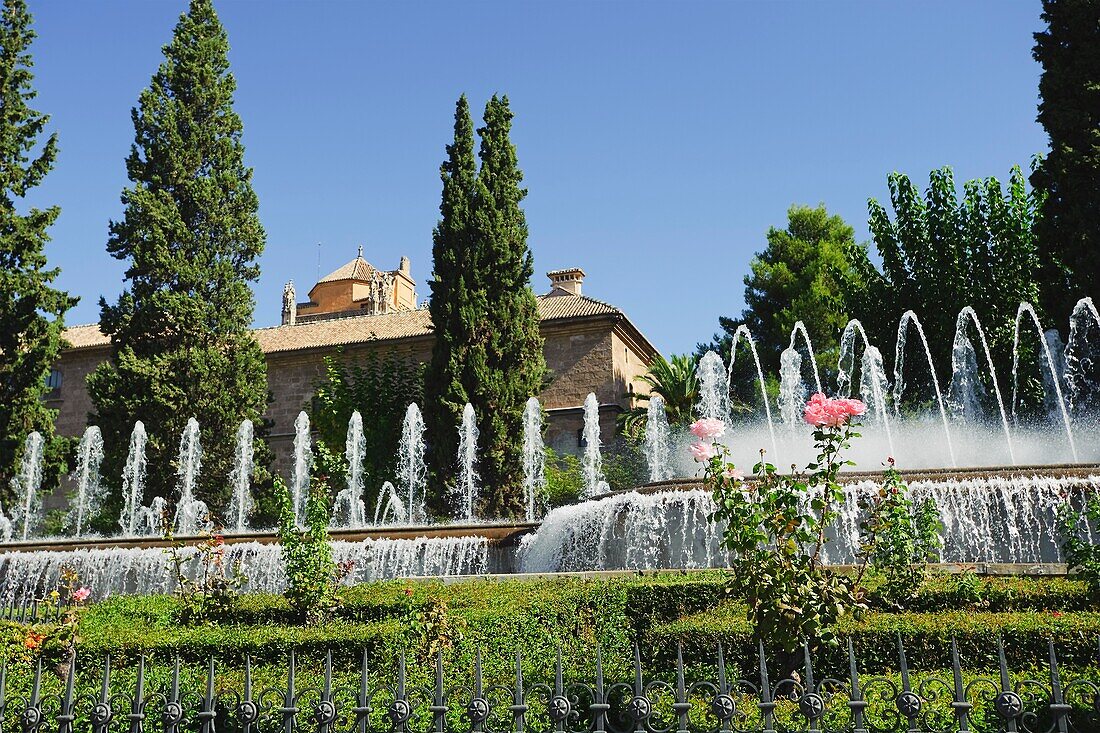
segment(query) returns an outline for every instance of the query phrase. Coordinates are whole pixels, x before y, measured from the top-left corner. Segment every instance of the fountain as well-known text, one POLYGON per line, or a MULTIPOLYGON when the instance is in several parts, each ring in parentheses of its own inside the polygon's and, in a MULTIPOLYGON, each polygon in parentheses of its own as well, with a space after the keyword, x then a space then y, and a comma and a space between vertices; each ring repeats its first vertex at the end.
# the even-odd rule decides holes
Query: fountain
POLYGON ((427 472, 425 461, 425 424, 417 404, 413 403, 408 406, 403 422, 398 459, 398 488, 403 498, 408 522, 422 522, 426 516, 425 502, 426 498, 427 472))
POLYGON ((860 364, 860 381, 859 390, 861 398, 867 406, 867 419, 881 420, 891 456, 896 454, 894 446, 886 401, 888 389, 881 352, 869 342, 866 332, 859 320, 851 319, 842 332, 838 365, 838 395, 849 396, 855 365, 855 337, 857 333, 861 336, 864 347, 860 364))
MULTIPOLYGON (((996 370, 991 356, 985 332, 981 325, 976 313, 971 306, 967 306, 962 309, 957 317, 955 338, 953 343, 958 346, 961 340, 966 340, 965 332, 968 323, 972 323, 979 336, 993 388, 1005 437, 1010 463, 1015 466, 1015 454, 1007 417, 996 374, 996 370)), ((953 356, 953 381, 954 379, 954 372, 957 366, 953 356)))
POLYGON ((337 493, 332 516, 333 526, 360 528, 366 525, 366 510, 363 495, 363 463, 366 446, 361 413, 354 410, 348 424, 345 447, 345 459, 347 463, 346 480, 346 488, 337 493))
POLYGON ((599 403, 594 393, 589 393, 585 399, 583 411, 583 446, 582 469, 584 482, 583 497, 588 498, 604 493, 609 490, 602 471, 601 436, 599 409, 599 403))
POLYGON ((802 356, 795 348, 789 347, 780 354, 780 385, 778 401, 781 420, 791 433, 797 432, 802 426, 802 413, 806 398, 806 388, 801 375, 802 356))
POLYGON ((239 426, 236 437, 236 448, 234 456, 234 466, 230 475, 230 483, 233 489, 231 500, 225 514, 228 527, 237 532, 242 532, 248 530, 248 520, 253 504, 250 484, 254 466, 253 461, 254 451, 253 447, 254 429, 252 421, 246 418, 239 426))
POLYGON ((699 386, 699 402, 696 407, 696 413, 701 418, 717 419, 728 423, 730 416, 729 381, 725 367, 719 355, 712 351, 707 351, 700 360, 696 369, 696 373, 699 386))
POLYGON ((145 452, 147 437, 143 422, 136 421, 130 437, 128 456, 123 470, 122 483, 123 509, 119 521, 124 536, 133 536, 137 534, 144 500, 143 494, 146 465, 145 452))
POLYGON ((390 481, 385 481, 379 493, 375 511, 373 525, 376 527, 403 523, 408 521, 408 513, 394 485, 390 481))
POLYGON ((929 345, 922 325, 916 314, 911 310, 906 310, 899 322, 895 351, 894 385, 893 398, 896 417, 900 417, 900 410, 905 386, 904 379, 904 363, 909 325, 913 326, 916 330, 921 342, 934 389, 937 406, 942 424, 950 462, 953 468, 957 465, 942 393, 933 362, 929 345))
POLYGON ((41 499, 39 495, 41 486, 44 439, 38 431, 32 431, 26 436, 18 471, 12 482, 13 493, 17 501, 11 519, 18 529, 21 539, 25 541, 31 538, 41 520, 41 499))
POLYGON ((1086 297, 1079 300, 1073 310, 1070 318, 1069 337, 1065 351, 1065 381, 1068 389, 1070 410, 1074 416, 1095 416, 1100 396, 1100 382, 1095 377, 1100 366, 1100 347, 1100 315, 1091 297, 1086 297), (1093 338, 1089 340, 1090 325, 1093 338))
POLYGON ((1025 314, 1029 315, 1038 337, 1054 393, 1054 399, 1062 420, 1068 443, 1074 462, 1078 460, 1073 431, 1060 384, 1061 378, 1052 356, 1050 346, 1033 306, 1028 303, 1020 303, 1016 316, 1013 345, 1013 387, 1012 410, 1013 422, 1018 425, 1017 410, 1017 396, 1020 334, 1020 324, 1025 314))
POLYGON ((195 497, 195 487, 201 467, 202 452, 199 435, 199 426, 196 418, 190 417, 181 437, 177 465, 177 475, 179 483, 179 493, 173 525, 175 533, 186 536, 195 534, 210 527, 209 511, 207 505, 195 497))
POLYGON ((290 489, 296 524, 302 526, 305 520, 306 512, 306 501, 309 493, 312 462, 310 424, 308 415, 302 410, 294 420, 295 435, 293 443, 294 453, 294 462, 290 489))
POLYGON ((478 493, 477 448, 479 433, 476 423, 476 416, 472 404, 465 403, 459 433, 459 443, 457 459, 458 471, 457 483, 454 488, 453 502, 456 508, 456 519, 467 522, 474 521, 477 507, 478 493))
POLYGON ((81 537, 88 530, 88 524, 98 513, 102 499, 103 492, 100 479, 100 465, 104 457, 102 433, 97 426, 89 426, 85 431, 78 446, 76 467, 70 478, 77 483, 77 491, 66 519, 66 525, 73 533, 73 537, 81 537))
POLYGON ((673 477, 671 462, 672 454, 670 431, 663 397, 659 394, 652 394, 649 400, 644 438, 645 454, 651 482, 667 481, 673 477))
POLYGON ((741 340, 745 340, 749 347, 757 374, 757 380, 765 412, 766 420, 773 456, 779 455, 766 384, 760 362, 755 342, 747 326, 742 323, 735 331, 731 341, 730 354, 730 360, 726 383, 727 387, 732 380, 733 371, 736 359, 737 347, 741 340))
POLYGON ((545 471, 545 451, 542 434, 542 407, 537 397, 530 397, 527 401, 523 415, 524 436, 523 441, 524 494, 525 500, 525 517, 528 522, 535 521, 539 513, 539 503, 544 500, 546 484, 545 471))

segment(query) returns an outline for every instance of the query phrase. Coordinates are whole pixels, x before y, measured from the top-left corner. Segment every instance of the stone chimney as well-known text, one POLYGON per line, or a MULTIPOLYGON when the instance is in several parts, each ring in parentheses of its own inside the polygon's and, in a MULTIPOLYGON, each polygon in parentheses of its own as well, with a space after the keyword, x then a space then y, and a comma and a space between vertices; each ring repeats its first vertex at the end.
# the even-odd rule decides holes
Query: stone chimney
POLYGON ((409 258, 406 256, 401 256, 399 264, 399 271, 403 274, 411 277, 411 267, 409 258))
POLYGON ((582 285, 586 273, 580 268, 568 268, 548 272, 546 276, 550 279, 551 287, 550 295, 582 295, 582 285))
POLYGON ((282 325, 295 325, 297 307, 295 290, 293 281, 288 281, 284 287, 282 307, 282 325))

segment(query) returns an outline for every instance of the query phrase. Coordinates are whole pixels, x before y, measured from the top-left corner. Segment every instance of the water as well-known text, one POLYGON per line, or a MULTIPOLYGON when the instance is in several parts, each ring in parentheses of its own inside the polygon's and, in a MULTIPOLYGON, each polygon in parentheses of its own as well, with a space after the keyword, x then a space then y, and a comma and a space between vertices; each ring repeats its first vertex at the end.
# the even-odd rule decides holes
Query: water
POLYGON ((729 381, 725 366, 720 356, 712 351, 707 351, 700 360, 696 368, 696 375, 698 383, 699 401, 696 407, 696 413, 699 418, 716 419, 728 422, 730 418, 729 381))
POLYGON ((1095 417, 1100 407, 1100 382, 1097 378, 1100 367, 1100 315, 1091 297, 1084 297, 1077 302, 1070 317, 1069 336, 1064 355, 1065 361, 1065 377, 1071 414, 1076 418, 1095 417))
POLYGON ((748 344, 757 374, 757 379, 765 414, 766 423, 774 456, 778 455, 778 448, 766 385, 755 342, 747 326, 741 324, 735 331, 732 338, 729 367, 727 374, 727 386, 732 380, 732 374, 736 360, 738 345, 742 339, 748 344))
POLYGON ((122 481, 122 493, 124 505, 119 521, 123 536, 134 536, 138 534, 144 499, 144 482, 146 470, 145 452, 147 440, 145 428, 141 421, 136 421, 130 437, 128 456, 123 470, 122 481))
POLYGON ((11 520, 19 537, 25 541, 33 537, 41 521, 41 500, 40 493, 42 478, 42 470, 44 439, 37 431, 31 431, 26 438, 18 470, 12 482, 12 488, 16 501, 11 520))
MULTIPOLYGON (((730 559, 720 543, 723 527, 706 519, 715 509, 711 493, 701 489, 647 493, 630 492, 552 510, 536 533, 523 538, 517 563, 521 572, 593 571, 602 570, 725 567, 730 559)), ((995 477, 922 480, 909 482, 914 500, 934 499, 944 524, 942 561, 952 563, 1032 563, 1061 561, 1055 517, 1066 495, 1077 501, 1085 491, 1094 491, 1100 476, 1081 478, 1055 478, 1043 476, 995 477)), ((826 562, 853 563, 859 544, 860 500, 880 491, 878 481, 861 481, 845 485, 845 501, 839 509, 839 520, 827 546, 826 562)))
POLYGON ((856 340, 857 334, 862 338, 863 350, 860 362, 860 371, 859 394, 868 409, 862 421, 877 421, 881 422, 891 457, 896 454, 895 450, 886 399, 889 390, 885 374, 881 352, 869 342, 866 332, 859 320, 851 319, 842 332, 838 365, 838 394, 848 397, 852 386, 855 366, 856 340))
POLYGON ((895 411, 895 416, 899 416, 904 390, 904 363, 909 326, 915 328, 921 343, 935 393, 937 407, 943 427, 944 435, 952 468, 957 466, 943 395, 933 362, 930 347, 920 320, 911 309, 904 313, 899 322, 895 349, 894 388, 893 394, 895 411))
POLYGON ((795 349, 797 338, 801 334, 807 352, 812 369, 816 392, 822 393, 823 389, 816 357, 810 337, 803 321, 797 320, 791 331, 789 349, 795 349))
MULTIPOLYGON (((0 555, 0 599, 18 604, 40 597, 57 586, 61 571, 68 566, 78 573, 82 584, 91 588, 93 601, 120 594, 173 592, 175 583, 174 572, 167 554, 160 548, 110 548, 61 551, 12 552, 0 555)), ((396 578, 484 574, 489 568, 489 543, 484 537, 455 537, 451 538, 369 539, 358 542, 336 541, 332 543, 334 561, 353 563, 353 569, 344 582, 348 584, 396 578)), ((282 593, 286 584, 279 545, 252 542, 226 544, 224 566, 232 569, 240 562, 244 579, 243 592, 282 593)), ((199 571, 194 548, 185 548, 184 573, 193 578, 199 571)))
POLYGON ((458 475, 453 498, 456 510, 455 518, 461 521, 470 522, 475 520, 478 497, 477 449, 479 433, 476 423, 476 417, 474 409, 470 403, 465 403, 459 433, 459 442, 457 458, 458 475))
POLYGON ((1054 393, 1054 401, 1061 418, 1074 463, 1078 460, 1073 431, 1065 401, 1062 393, 1059 369, 1054 360, 1049 344, 1033 306, 1028 303, 1019 303, 1015 324, 1013 346, 1013 389, 1012 408, 1013 422, 1018 424, 1017 411, 1017 399, 1019 350, 1021 322, 1028 315, 1037 335, 1046 369, 1045 374, 1049 376, 1048 383, 1052 385, 1054 393))
MULTIPOLYGON (((1001 394, 994 364, 989 350, 987 338, 975 311, 968 305, 962 309, 957 316, 954 343, 957 347, 961 339, 966 339, 966 330, 968 325, 972 324, 980 339, 991 383, 992 383, 1009 457, 1009 461, 1012 465, 1016 464, 1015 451, 1003 399, 1001 394)), ((953 371, 958 366, 953 356, 953 371)), ((976 379, 977 369, 975 356, 974 370, 976 379)))
POLYGON ((360 528, 366 525, 366 510, 363 495, 363 463, 366 447, 362 418, 360 411, 353 411, 347 427, 345 450, 345 459, 347 464, 346 477, 346 487, 337 494, 332 517, 334 526, 353 528, 360 528))
POLYGON ((306 513, 306 501, 308 497, 312 462, 310 426, 308 415, 303 411, 298 414, 294 422, 295 436, 293 441, 294 459, 290 488, 296 524, 300 526, 304 524, 306 513))
POLYGON ((89 523, 99 511, 104 492, 101 484, 100 465, 104 457, 102 433, 97 426, 89 426, 85 431, 78 446, 76 467, 70 478, 77 484, 77 491, 69 510, 66 520, 66 525, 74 537, 81 537, 87 532, 89 523))
POLYGON ((781 354, 780 361, 780 387, 778 400, 780 416, 782 421, 789 431, 795 431, 802 421, 802 415, 805 402, 807 398, 806 387, 801 375, 802 359, 801 355, 794 347, 785 349, 781 354))
POLYGON ((543 440, 542 409, 538 398, 530 397, 527 401, 523 415, 524 436, 523 441, 523 453, 525 520, 532 523, 539 516, 542 504, 545 500, 546 483, 545 470, 545 450, 543 440))
POLYGON ((644 450, 651 482, 665 481, 674 477, 671 462, 671 446, 670 431, 663 397, 658 394, 652 394, 649 399, 644 439, 644 450))
POLYGON ((193 535, 208 528, 210 524, 209 510, 206 504, 195 496, 195 490, 201 467, 202 453, 198 421, 192 416, 188 421, 181 437, 177 465, 177 473, 179 492, 173 525, 175 533, 182 536, 193 535))
POLYGON ((599 403, 594 393, 589 393, 585 399, 583 413, 583 439, 582 472, 584 481, 583 496, 589 498, 605 492, 606 488, 602 467, 600 418, 599 413, 599 403))
POLYGON ((425 424, 417 404, 413 403, 408 406, 403 422, 398 459, 398 491, 403 498, 409 521, 413 523, 423 521, 426 517, 425 501, 427 481, 427 470, 425 462, 425 424))
POLYGON ((399 525, 408 522, 408 512, 400 497, 399 493, 391 482, 385 481, 379 493, 374 516, 373 526, 399 525))
POLYGON ((250 483, 254 467, 254 450, 253 446, 254 428, 251 420, 245 418, 239 426, 236 437, 236 447, 234 455, 234 466, 230 475, 230 481, 233 491, 229 506, 226 511, 226 520, 228 528, 240 533, 248 529, 248 519, 253 507, 253 502, 250 483))

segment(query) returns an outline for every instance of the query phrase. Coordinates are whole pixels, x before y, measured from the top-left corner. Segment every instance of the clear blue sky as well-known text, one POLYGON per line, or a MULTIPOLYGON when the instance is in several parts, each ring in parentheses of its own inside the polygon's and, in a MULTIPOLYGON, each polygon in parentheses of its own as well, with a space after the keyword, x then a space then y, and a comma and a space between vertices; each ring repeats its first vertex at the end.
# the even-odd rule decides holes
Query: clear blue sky
MULTIPOLYGON (((477 112, 494 91, 509 94, 516 116, 513 136, 530 193, 525 203, 536 267, 535 290, 546 291, 546 270, 577 265, 587 270, 586 293, 620 306, 663 352, 687 351, 714 332, 718 315, 741 313, 744 274, 769 225, 783 225, 791 203, 825 204, 866 235, 866 198, 887 196, 886 175, 896 169, 925 182, 931 168, 950 163, 959 179, 1007 173, 1047 147, 1045 134, 1035 121, 1039 68, 1031 58, 1032 33, 1040 28, 1040 0, 971 2, 471 3, 221 2, 216 5, 228 32, 246 148, 268 237, 257 295, 256 325, 277 323, 283 282, 293 278, 303 294, 319 270, 327 272, 353 257, 360 243, 372 264, 395 269, 400 255, 409 255, 421 298, 428 295, 431 237, 439 203, 438 167, 451 134, 453 102, 464 91, 477 112)), ((82 298, 68 319, 71 324, 97 321, 99 296, 117 297, 124 267, 105 253, 108 220, 120 216, 125 157, 133 138, 130 110, 149 81, 185 2, 29 0, 40 39, 35 43, 37 108, 50 114, 61 141, 58 165, 33 200, 63 207, 47 254, 62 270, 60 284, 82 298)))

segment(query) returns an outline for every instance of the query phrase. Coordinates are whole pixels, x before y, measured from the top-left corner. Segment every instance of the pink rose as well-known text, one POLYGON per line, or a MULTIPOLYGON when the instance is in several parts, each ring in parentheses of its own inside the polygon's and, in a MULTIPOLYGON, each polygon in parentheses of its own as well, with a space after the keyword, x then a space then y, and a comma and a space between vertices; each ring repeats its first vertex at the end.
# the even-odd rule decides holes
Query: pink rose
POLYGON ((91 596, 91 592, 90 588, 86 587, 82 587, 73 593, 73 597, 78 603, 82 603, 87 600, 91 596))
POLYGON ((827 398, 823 393, 815 393, 806 404, 804 411, 804 418, 807 423, 815 427, 838 427, 846 424, 851 417, 862 415, 866 410, 866 405, 860 400, 844 398, 838 399, 827 398))
POLYGON ((692 433, 701 440, 707 440, 716 438, 722 436, 725 431, 725 426, 723 421, 712 418, 705 418, 696 421, 689 427, 692 433))
POLYGON ((709 462, 716 454, 713 445, 705 443, 700 440, 690 445, 689 449, 695 461, 700 462, 709 462))
POLYGON ((724 477, 731 480, 738 481, 745 479, 743 471, 732 466, 728 466, 723 473, 724 477))

